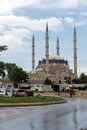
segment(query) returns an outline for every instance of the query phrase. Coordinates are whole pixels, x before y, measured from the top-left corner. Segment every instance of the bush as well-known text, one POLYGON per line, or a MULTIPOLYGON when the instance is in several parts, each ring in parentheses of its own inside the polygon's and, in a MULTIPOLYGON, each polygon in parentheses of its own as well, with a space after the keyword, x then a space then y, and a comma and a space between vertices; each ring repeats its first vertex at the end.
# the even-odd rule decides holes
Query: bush
POLYGON ((87 89, 87 84, 85 84, 84 88, 87 89))
POLYGON ((36 87, 35 92, 38 92, 38 89, 36 87))
POLYGON ((79 90, 86 90, 86 88, 84 87, 79 87, 79 90))

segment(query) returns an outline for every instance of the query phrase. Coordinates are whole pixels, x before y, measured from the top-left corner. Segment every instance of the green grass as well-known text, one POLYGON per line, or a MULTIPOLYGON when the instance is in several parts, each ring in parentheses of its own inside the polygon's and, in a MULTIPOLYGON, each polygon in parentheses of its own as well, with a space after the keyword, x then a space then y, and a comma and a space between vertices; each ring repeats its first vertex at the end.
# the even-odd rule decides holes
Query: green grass
POLYGON ((64 100, 57 97, 0 97, 0 103, 29 103, 42 102, 50 102, 60 101, 64 100))

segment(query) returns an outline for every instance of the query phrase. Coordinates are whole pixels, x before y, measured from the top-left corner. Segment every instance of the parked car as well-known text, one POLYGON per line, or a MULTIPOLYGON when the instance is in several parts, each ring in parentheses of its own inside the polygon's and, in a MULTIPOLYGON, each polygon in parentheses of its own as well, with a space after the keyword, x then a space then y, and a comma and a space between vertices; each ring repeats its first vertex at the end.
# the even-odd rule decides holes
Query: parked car
POLYGON ((30 90, 30 89, 29 85, 28 87, 20 87, 20 91, 24 91, 26 94, 26 96, 34 96, 34 91, 30 90))
POLYGON ((24 89, 21 89, 17 90, 17 91, 15 95, 16 96, 24 97, 27 96, 34 96, 34 92, 29 90, 24 89))
POLYGON ((12 88, 12 95, 15 96, 17 92, 19 89, 19 88, 18 84, 14 84, 12 88))
POLYGON ((19 89, 16 93, 15 96, 19 97, 23 97, 27 96, 27 93, 23 90, 19 89))
POLYGON ((6 94, 6 90, 4 89, 0 89, 0 96, 5 96, 6 94))
POLYGON ((10 87, 7 87, 6 90, 8 92, 10 92, 10 87))

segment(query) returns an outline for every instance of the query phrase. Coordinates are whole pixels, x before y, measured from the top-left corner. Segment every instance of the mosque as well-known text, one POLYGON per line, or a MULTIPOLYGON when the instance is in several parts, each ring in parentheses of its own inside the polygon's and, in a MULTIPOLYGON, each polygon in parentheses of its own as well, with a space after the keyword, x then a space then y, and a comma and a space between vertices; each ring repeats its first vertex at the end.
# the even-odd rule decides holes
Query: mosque
POLYGON ((48 78, 55 83, 60 83, 64 84, 66 81, 66 80, 70 79, 71 80, 77 78, 77 52, 76 41, 77 43, 76 34, 76 27, 74 27, 74 38, 73 36, 74 50, 73 48, 74 52, 73 60, 74 62, 74 70, 70 69, 69 66, 68 61, 64 59, 64 58, 60 56, 59 47, 59 39, 57 38, 56 54, 51 54, 50 56, 49 51, 49 38, 48 23, 46 25, 46 36, 45 38, 46 42, 45 49, 46 51, 45 58, 42 59, 38 61, 38 64, 35 68, 35 39, 33 34, 32 39, 32 69, 29 73, 29 82, 32 84, 43 84, 46 79, 47 78, 48 78))

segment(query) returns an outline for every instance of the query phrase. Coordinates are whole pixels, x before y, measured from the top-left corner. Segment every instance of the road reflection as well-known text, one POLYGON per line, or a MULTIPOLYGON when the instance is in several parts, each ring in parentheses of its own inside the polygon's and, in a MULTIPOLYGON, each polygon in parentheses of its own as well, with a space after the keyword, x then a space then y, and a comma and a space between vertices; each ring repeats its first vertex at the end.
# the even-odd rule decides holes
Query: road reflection
POLYGON ((77 122, 78 124, 77 117, 77 109, 75 108, 73 112, 73 120, 75 128, 75 130, 77 130, 77 122))
POLYGON ((17 108, 3 108, 5 109, 0 108, 0 130, 80 130, 82 128, 87 128, 87 101, 85 100, 79 100, 75 101, 73 100, 68 103, 64 104, 53 105, 33 107, 27 107, 21 108, 23 107, 17 108))

